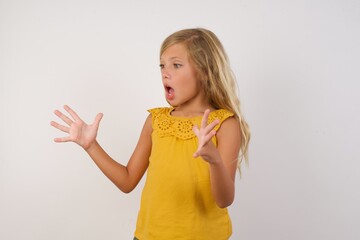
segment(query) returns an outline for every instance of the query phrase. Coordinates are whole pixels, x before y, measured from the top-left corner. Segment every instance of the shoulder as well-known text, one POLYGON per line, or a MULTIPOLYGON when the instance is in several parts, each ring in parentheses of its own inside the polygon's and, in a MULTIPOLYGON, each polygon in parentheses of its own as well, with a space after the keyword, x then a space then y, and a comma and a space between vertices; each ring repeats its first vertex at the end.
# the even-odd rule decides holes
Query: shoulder
POLYGON ((227 112, 222 119, 219 119, 221 124, 218 125, 217 133, 216 135, 219 142, 221 141, 232 142, 234 141, 240 143, 241 139, 241 131, 240 124, 239 120, 232 114, 233 113, 227 112))
MULTIPOLYGON (((223 109, 219 109, 214 111, 213 111, 210 113, 208 121, 209 123, 214 121, 215 120, 217 119, 221 122, 215 127, 216 132, 225 122, 228 122, 229 119, 231 122, 234 120, 236 121, 237 120, 233 117, 234 115, 233 113, 227 110, 223 109), (234 119, 233 120, 230 120, 230 119, 234 119)), ((227 123, 225 124, 227 125, 227 123)))
POLYGON ((219 129, 219 131, 226 131, 224 132, 230 131, 239 132, 240 134, 240 125, 239 120, 234 117, 235 116, 231 116, 225 119, 224 119, 219 129))
POLYGON ((143 132, 148 134, 151 135, 153 129, 152 128, 152 118, 151 114, 148 114, 148 115, 143 126, 143 132))

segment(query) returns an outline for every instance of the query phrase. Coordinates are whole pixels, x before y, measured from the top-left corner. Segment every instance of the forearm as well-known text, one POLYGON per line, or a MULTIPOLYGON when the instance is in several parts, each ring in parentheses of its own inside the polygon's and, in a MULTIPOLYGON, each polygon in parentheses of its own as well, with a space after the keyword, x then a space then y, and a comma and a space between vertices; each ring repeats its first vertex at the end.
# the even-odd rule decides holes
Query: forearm
POLYGON ((130 181, 130 176, 126 166, 123 165, 117 162, 110 157, 99 144, 97 141, 92 146, 85 150, 93 160, 95 163, 104 174, 108 178, 122 191, 126 193, 131 192, 135 186, 133 186, 131 179, 130 181))
POLYGON ((209 163, 210 169, 211 190, 214 198, 218 206, 222 208, 230 206, 234 200, 235 190, 234 182, 236 171, 236 161, 232 160, 237 158, 240 148, 240 143, 241 139, 238 121, 234 118, 229 118, 221 124, 221 128, 219 128, 217 132, 213 129, 220 123, 219 119, 215 120, 209 124, 207 124, 209 115, 209 110, 206 110, 203 117, 201 128, 198 128, 196 124, 193 129, 193 130, 198 139, 198 148, 194 154, 194 157, 201 156, 205 161, 209 163), (213 142, 213 138, 216 134, 217 145, 213 142))
POLYGON ((210 164, 210 173, 211 187, 212 193, 218 206, 222 208, 223 208, 227 207, 231 205, 234 199, 234 194, 235 190, 234 186, 234 182, 229 173, 228 170, 221 159, 218 161, 211 163, 210 164))
POLYGON ((60 130, 69 134, 68 136, 54 139, 55 142, 74 142, 83 148, 89 155, 104 174, 122 191, 126 193, 132 191, 141 179, 147 168, 152 145, 151 137, 152 129, 151 115, 148 116, 145 123, 136 148, 126 166, 122 165, 111 158, 101 147, 96 140, 97 133, 100 121, 103 115, 101 112, 96 117, 93 124, 86 124, 69 106, 64 106, 64 109, 70 114, 72 119, 65 115, 60 111, 56 110, 55 114, 67 124, 63 125, 53 121, 51 123, 52 126, 60 130))

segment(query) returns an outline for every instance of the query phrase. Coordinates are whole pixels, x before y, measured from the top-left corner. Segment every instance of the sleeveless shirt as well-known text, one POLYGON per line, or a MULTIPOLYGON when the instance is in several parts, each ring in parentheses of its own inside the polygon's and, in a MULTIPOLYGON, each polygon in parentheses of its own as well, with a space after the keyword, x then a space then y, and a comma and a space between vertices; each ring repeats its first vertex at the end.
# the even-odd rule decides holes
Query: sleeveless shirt
MULTIPOLYGON (((189 118, 172 116, 171 111, 175 108, 156 108, 148 110, 152 118, 152 147, 145 185, 142 194, 140 208, 136 225, 135 236, 140 240, 212 240, 224 240, 229 238, 232 233, 231 221, 227 209, 218 207, 211 193, 209 164, 200 157, 194 159, 193 154, 198 146, 198 140, 192 129, 194 125, 201 126, 202 116, 189 118)), ((218 130, 222 122, 234 114, 222 108, 211 112, 209 116, 208 124, 218 118, 221 122, 214 128, 218 130)), ((215 136, 212 140, 217 145, 215 136)))

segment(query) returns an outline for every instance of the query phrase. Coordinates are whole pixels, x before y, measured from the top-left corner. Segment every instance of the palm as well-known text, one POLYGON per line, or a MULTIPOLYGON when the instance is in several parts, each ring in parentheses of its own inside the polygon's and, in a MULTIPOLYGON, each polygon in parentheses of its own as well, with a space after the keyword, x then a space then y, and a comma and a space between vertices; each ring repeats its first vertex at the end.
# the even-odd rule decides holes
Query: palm
POLYGON ((89 125, 84 122, 75 122, 70 126, 69 131, 69 138, 74 142, 85 148, 95 139, 97 134, 97 130, 95 129, 94 125, 89 125))
POLYGON ((60 130, 69 134, 68 136, 60 138, 54 138, 55 142, 67 142, 71 141, 76 143, 85 149, 90 148, 91 144, 95 142, 100 121, 103 115, 100 112, 96 117, 94 123, 89 125, 84 122, 70 107, 64 105, 64 109, 71 115, 72 119, 71 119, 58 110, 55 111, 55 114, 65 122, 67 126, 59 124, 55 122, 51 122, 51 125, 60 130))

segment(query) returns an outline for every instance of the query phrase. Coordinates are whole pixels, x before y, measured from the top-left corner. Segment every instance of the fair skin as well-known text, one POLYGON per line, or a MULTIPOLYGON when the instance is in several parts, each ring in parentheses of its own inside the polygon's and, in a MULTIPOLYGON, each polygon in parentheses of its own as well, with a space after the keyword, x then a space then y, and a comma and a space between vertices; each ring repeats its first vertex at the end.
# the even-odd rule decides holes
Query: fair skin
MULTIPOLYGON (((219 123, 218 119, 211 123, 207 124, 208 117, 211 110, 215 110, 209 104, 196 76, 196 71, 187 55, 187 51, 182 44, 175 44, 167 49, 162 55, 160 60, 160 64, 165 93, 168 102, 175 108, 172 112, 173 116, 191 117, 203 115, 202 126, 194 126, 193 130, 198 139, 198 148, 194 154, 194 157, 202 157, 203 160, 209 163, 211 187, 212 193, 216 202, 219 207, 227 207, 232 204, 234 197, 234 183, 237 166, 236 161, 240 147, 240 127, 236 118, 229 118, 223 122, 220 128, 215 132, 214 127, 219 123), (216 147, 210 139, 216 134, 218 145, 216 147)), ((56 109, 55 114, 67 124, 65 126, 55 122, 51 122, 52 126, 68 134, 68 136, 61 138, 55 138, 54 142, 74 142, 81 146, 90 156, 103 173, 122 191, 126 193, 131 192, 136 186, 144 174, 148 166, 152 143, 151 137, 152 129, 151 116, 149 115, 145 122, 136 147, 126 166, 121 164, 114 160, 105 152, 96 139, 98 128, 103 115, 99 113, 92 124, 86 124, 69 106, 64 106, 65 111, 71 116, 71 118, 56 109)))

